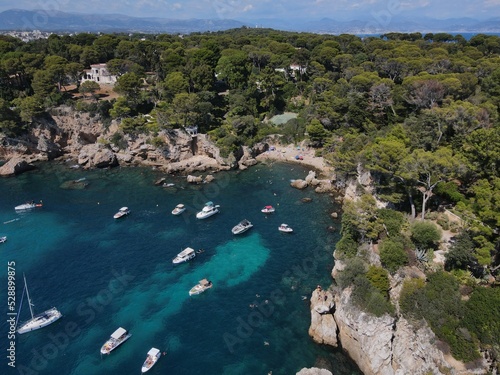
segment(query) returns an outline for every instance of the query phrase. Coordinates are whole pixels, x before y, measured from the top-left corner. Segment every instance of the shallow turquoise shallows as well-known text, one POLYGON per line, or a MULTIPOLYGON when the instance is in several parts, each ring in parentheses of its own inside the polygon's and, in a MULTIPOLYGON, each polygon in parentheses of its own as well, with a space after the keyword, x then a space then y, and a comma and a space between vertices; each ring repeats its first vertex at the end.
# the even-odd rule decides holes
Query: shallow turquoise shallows
MULTIPOLYGON (((155 347, 166 353, 147 374, 201 374, 205 375, 238 374, 295 374, 301 367, 329 367, 336 375, 359 374, 356 368, 341 352, 314 344, 308 335, 310 292, 319 284, 326 286, 331 283, 332 254, 340 223, 332 220, 329 214, 336 209, 329 195, 319 195, 310 189, 300 191, 289 187, 291 178, 304 178, 308 170, 293 164, 260 165, 243 172, 215 173, 215 181, 209 184, 189 185, 184 177, 166 176, 152 169, 138 168, 86 171, 49 163, 19 177, 0 179, 0 235, 9 238, 0 247, 0 274, 4 316, 1 321, 0 350, 7 353, 7 262, 15 262, 18 309, 22 290, 22 274, 26 275, 35 314, 56 306, 64 316, 52 325, 17 337, 15 348, 15 370, 7 366, 8 360, 2 354, 2 374, 55 374, 60 375, 139 374, 148 350, 155 347), (132 337, 108 356, 100 357, 100 347, 119 326, 129 330, 132 337), (187 246, 199 252, 194 259, 184 264, 172 265, 172 259, 187 246), (194 217, 208 200, 220 206, 217 214, 201 221, 194 217), (213 287, 199 295, 189 296, 189 290, 204 277, 212 281, 213 287), (43 202, 43 206, 27 212, 16 212, 13 207, 31 200, 43 202), (248 219, 254 227, 240 235, 233 235, 230 229, 244 219, 248 219), (170 213, 178 203, 186 204, 187 211, 178 217, 170 213), (123 206, 129 207, 131 214, 117 220, 112 217, 123 206), (292 234, 278 232, 278 226, 284 222, 295 230, 292 234), (260 211, 266 205, 273 205, 277 211, 266 215, 260 211), (163 176, 170 188, 155 184, 163 176), (306 197, 312 198, 312 203, 301 202, 306 197)), ((24 302, 19 321, 29 318, 29 307, 24 302)))

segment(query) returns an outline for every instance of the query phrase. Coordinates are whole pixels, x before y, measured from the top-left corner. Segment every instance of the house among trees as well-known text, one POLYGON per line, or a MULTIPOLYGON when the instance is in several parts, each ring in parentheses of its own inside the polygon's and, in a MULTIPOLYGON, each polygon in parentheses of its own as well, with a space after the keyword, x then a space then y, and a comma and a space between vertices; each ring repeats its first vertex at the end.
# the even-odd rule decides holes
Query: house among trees
POLYGON ((285 76, 289 76, 293 78, 296 78, 296 74, 297 72, 301 75, 305 74, 307 70, 307 68, 308 67, 297 64, 292 64, 287 68, 275 68, 275 71, 283 73, 285 76))
POLYGON ((89 81, 94 81, 100 84, 115 84, 117 79, 116 75, 110 74, 105 63, 101 63, 99 64, 92 64, 90 69, 85 70, 82 78, 82 82, 89 81))

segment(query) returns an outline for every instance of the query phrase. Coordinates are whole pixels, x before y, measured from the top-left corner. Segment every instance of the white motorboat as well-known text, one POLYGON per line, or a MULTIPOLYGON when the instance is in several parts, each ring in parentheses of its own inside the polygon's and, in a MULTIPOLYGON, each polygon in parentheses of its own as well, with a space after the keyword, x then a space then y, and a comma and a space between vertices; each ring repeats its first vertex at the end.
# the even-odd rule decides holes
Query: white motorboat
POLYGON ((15 210, 18 211, 24 211, 33 209, 38 207, 42 207, 43 205, 42 201, 38 202, 40 203, 36 203, 33 201, 29 202, 27 202, 23 204, 16 206, 15 205, 15 210))
MULTIPOLYGON (((31 319, 21 324, 17 331, 19 334, 23 334, 29 332, 42 328, 53 323, 63 316, 55 307, 54 307, 41 313, 42 314, 35 315, 32 308, 33 305, 30 298, 25 276, 23 274, 24 280, 24 287, 19 309, 19 313, 21 310, 22 304, 25 292, 26 294, 31 315, 31 319)), ((17 320, 16 325, 17 327, 17 320)))
POLYGON ((3 236, 1 237, 0 238, 0 243, 2 243, 6 242, 7 238, 7 236, 3 236))
POLYGON ((213 286, 212 282, 206 279, 203 279, 199 281, 199 283, 192 288, 190 289, 189 293, 190 297, 192 295, 196 295, 200 294, 213 286))
POLYGON ((180 252, 172 261, 173 264, 177 264, 181 263, 186 262, 192 259, 196 256, 196 254, 195 250, 189 247, 187 247, 187 248, 180 252))
POLYGON ((130 215, 130 211, 128 207, 122 207, 118 212, 114 214, 113 218, 116 219, 118 219, 128 215, 129 213, 130 215))
POLYGON ((247 220, 245 219, 232 228, 232 233, 236 235, 236 234, 240 234, 245 232, 254 226, 253 225, 253 224, 247 220))
POLYGON ((279 226, 278 230, 285 233, 289 233, 293 232, 293 229, 289 226, 288 225, 283 223, 279 226))
POLYGON ((131 335, 128 331, 121 327, 119 327, 110 337, 104 344, 101 348, 100 352, 102 353, 100 354, 108 354, 122 344, 131 337, 131 335))
POLYGON ((268 205, 264 207, 261 211, 261 212, 266 213, 271 213, 275 212, 275 208, 272 206, 268 205))
POLYGON ((218 208, 221 206, 217 205, 214 205, 213 202, 207 202, 201 211, 196 214, 196 218, 199 219, 204 219, 209 217, 219 212, 218 208))
POLYGON ((172 214, 175 215, 179 215, 183 213, 186 209, 185 205, 183 204, 179 204, 172 210, 172 214))
POLYGON ((148 351, 146 359, 143 364, 142 367, 141 372, 144 373, 150 370, 156 363, 161 356, 161 353, 159 349, 153 347, 148 351))

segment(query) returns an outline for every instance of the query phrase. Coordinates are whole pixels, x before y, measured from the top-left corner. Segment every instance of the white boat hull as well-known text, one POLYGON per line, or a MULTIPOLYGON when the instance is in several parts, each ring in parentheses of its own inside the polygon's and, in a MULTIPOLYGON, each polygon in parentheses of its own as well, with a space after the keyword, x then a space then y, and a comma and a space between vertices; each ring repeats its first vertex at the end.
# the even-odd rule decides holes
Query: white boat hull
POLYGON ((175 257, 172 261, 173 264, 178 264, 186 262, 196 257, 196 252, 191 248, 186 248, 175 257))
POLYGON ((202 211, 197 213, 196 216, 197 219, 205 219, 219 212, 217 209, 215 209, 213 210, 208 212, 204 212, 202 211))
POLYGON ((23 204, 15 207, 15 210, 18 211, 22 211, 34 209, 34 208, 38 206, 35 204, 23 204))
POLYGON ((52 308, 42 313, 37 315, 31 319, 23 323, 17 330, 18 334, 23 334, 29 332, 45 327, 53 323, 62 317, 62 315, 56 308, 52 308))
POLYGON ((253 226, 249 221, 245 220, 243 221, 231 229, 232 233, 236 235, 241 234, 247 231, 253 227, 253 226))
POLYGON ((232 230, 232 233, 236 235, 239 234, 241 234, 249 230, 250 228, 251 227, 247 227, 245 228, 234 230, 232 230))
POLYGON ((114 350, 120 346, 131 337, 131 334, 127 334, 122 340, 115 345, 114 345, 107 347, 109 341, 108 341, 102 346, 100 352, 102 353, 100 354, 108 355, 114 350))
POLYGON ((175 208, 172 212, 172 214, 176 216, 182 214, 184 212, 185 212, 186 209, 184 208, 185 209, 181 209, 177 210, 175 208))
POLYGON ((198 295, 211 288, 211 286, 209 287, 202 287, 198 285, 194 287, 189 291, 189 295, 191 296, 194 295, 198 295))
POLYGON ((141 373, 145 373, 149 371, 157 362, 161 355, 161 353, 160 352, 157 356, 153 357, 152 358, 150 363, 146 363, 148 362, 147 358, 141 369, 141 373))

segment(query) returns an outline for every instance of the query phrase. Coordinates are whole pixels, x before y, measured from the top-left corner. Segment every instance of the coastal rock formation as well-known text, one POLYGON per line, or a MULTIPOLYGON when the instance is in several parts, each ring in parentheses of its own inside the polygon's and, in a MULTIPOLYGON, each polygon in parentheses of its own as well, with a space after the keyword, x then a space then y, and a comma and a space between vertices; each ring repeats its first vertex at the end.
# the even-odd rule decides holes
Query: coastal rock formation
POLYGON ((330 180, 320 180, 316 178, 316 171, 309 171, 308 175, 306 176, 304 180, 298 179, 292 180, 290 185, 295 188, 300 189, 304 189, 310 186, 316 187, 314 192, 321 193, 327 193, 335 191, 335 189, 330 180))
MULTIPOLYGON (((341 294, 335 296, 336 309, 335 314, 335 320, 339 329, 339 339, 344 349, 355 362, 364 374, 394 374, 391 366, 392 358, 392 345, 394 318, 387 315, 378 318, 361 311, 350 302, 351 290, 346 288, 341 294)), ((411 371, 406 373, 416 374, 411 371)))
POLYGON ((210 175, 208 175, 203 179, 203 183, 209 183, 215 180, 215 177, 214 176, 209 174, 210 175))
POLYGON ((202 182, 203 180, 204 179, 200 176, 187 175, 187 182, 190 183, 198 184, 202 182))
POLYGON ((242 170, 246 169, 250 166, 257 164, 257 160, 253 157, 253 150, 246 146, 242 146, 244 147, 242 149, 243 153, 238 163, 239 169, 242 170))
POLYGON ((86 168, 103 168, 115 166, 118 164, 116 156, 110 149, 98 143, 94 144, 90 144, 82 147, 78 156, 78 163, 86 168))
POLYGON ((221 166, 216 160, 207 156, 196 156, 184 160, 167 164, 166 169, 168 173, 172 173, 181 172, 186 173, 199 172, 203 172, 209 169, 216 170, 220 170, 221 166))
POLYGON ((296 179, 298 180, 294 180, 290 183, 290 187, 291 186, 298 189, 304 189, 308 187, 308 183, 305 181, 301 179, 296 179))
MULTIPOLYGON (((443 346, 424 320, 416 324, 410 322, 402 316, 394 316, 385 315, 378 317, 366 313, 360 310, 351 300, 351 289, 347 288, 332 295, 332 292, 315 290, 311 298, 311 325, 309 331, 310 336, 317 342, 326 344, 336 347, 340 345, 356 363, 362 372, 366 375, 400 375, 413 374, 417 375, 436 374, 451 374, 455 375, 484 374, 488 365, 485 360, 475 363, 475 368, 467 367, 441 351, 443 346)), ((413 267, 406 267, 391 278, 391 298, 395 298, 399 294, 403 281, 409 277, 425 277, 424 273, 413 267)), ((342 261, 336 260, 332 273, 334 278, 343 267, 342 261)))
MULTIPOLYGON (((195 171, 226 170, 238 167, 238 157, 246 156, 241 165, 249 166, 256 163, 255 156, 269 148, 265 142, 252 149, 243 150, 236 157, 223 158, 217 146, 204 134, 190 135, 183 129, 161 130, 155 137, 143 134, 135 135, 123 133, 118 122, 114 120, 105 126, 98 116, 93 117, 89 114, 76 111, 69 106, 62 106, 51 110, 50 115, 35 122, 26 135, 18 139, 3 138, 0 159, 8 161, 16 157, 24 158, 30 162, 54 159, 60 157, 77 160, 80 165, 86 168, 107 167, 119 165, 138 165, 153 166, 170 173, 190 173, 195 171)), ((15 173, 21 173, 25 169, 18 165, 15 173)), ((14 171, 5 171, 6 175, 11 175, 14 171)))
POLYGON ((316 172, 312 171, 309 171, 308 175, 306 176, 305 180, 308 185, 312 183, 316 178, 316 172))
POLYGON ((316 368, 305 368, 301 370, 295 375, 333 375, 329 370, 316 368))
MULTIPOLYGON (((335 191, 335 187, 334 186, 331 182, 330 180, 317 180, 319 183, 315 189, 315 192, 318 193, 330 193, 335 191)), ((315 186, 317 185, 312 185, 315 186)))
POLYGON ((13 176, 31 170, 35 168, 35 166, 27 161, 21 157, 14 157, 7 162, 7 163, 0 167, 0 176, 13 176))
POLYGON ((325 344, 337 347, 338 344, 337 339, 337 327, 333 315, 335 306, 333 294, 329 291, 318 288, 312 293, 310 301, 311 305, 311 324, 309 330, 309 334, 313 339, 316 342, 320 344, 325 344))

